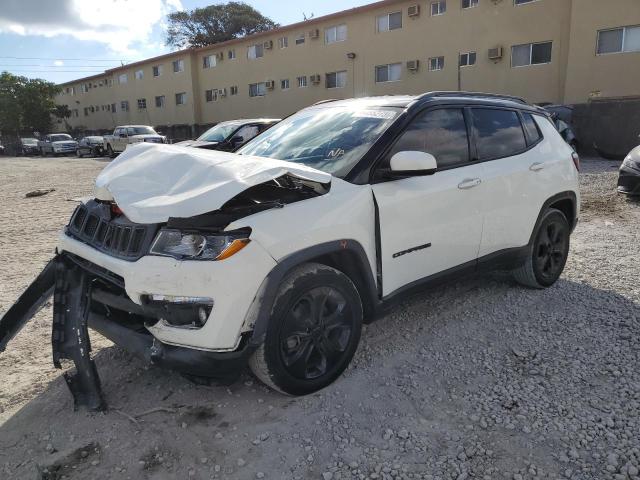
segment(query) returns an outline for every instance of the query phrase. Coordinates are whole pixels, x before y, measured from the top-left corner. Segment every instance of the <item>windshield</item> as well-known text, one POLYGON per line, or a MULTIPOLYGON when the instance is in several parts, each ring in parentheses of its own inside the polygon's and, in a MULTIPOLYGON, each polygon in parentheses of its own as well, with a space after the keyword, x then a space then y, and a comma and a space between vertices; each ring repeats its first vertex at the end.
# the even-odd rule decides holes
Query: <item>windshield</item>
POLYGON ((51 142, 63 141, 67 141, 72 140, 71 136, 67 134, 59 134, 57 135, 52 135, 50 136, 51 142))
POLYGON ((37 145, 38 141, 37 139, 33 138, 22 138, 21 140, 23 144, 28 145, 37 145))
POLYGON ((222 122, 208 130, 202 135, 197 139, 198 141, 217 142, 222 142, 232 134, 236 129, 243 124, 240 122, 222 122))
POLYGON ((332 174, 337 177, 342 178, 352 169, 399 114, 399 110, 393 108, 371 107, 354 108, 353 106, 345 107, 325 107, 304 110, 282 121, 246 145, 237 153, 266 157, 300 163, 332 174))
POLYGON ((129 136, 134 135, 144 135, 146 134, 157 135, 153 128, 144 126, 141 126, 137 127, 127 127, 127 133, 129 136))

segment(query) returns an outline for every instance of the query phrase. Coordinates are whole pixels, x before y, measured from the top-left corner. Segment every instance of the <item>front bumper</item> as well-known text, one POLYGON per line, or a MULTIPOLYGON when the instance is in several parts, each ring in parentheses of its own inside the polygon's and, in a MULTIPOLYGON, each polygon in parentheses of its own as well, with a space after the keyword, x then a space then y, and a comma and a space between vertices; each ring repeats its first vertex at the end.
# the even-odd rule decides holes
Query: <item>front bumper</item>
POLYGON ((254 240, 238 254, 220 262, 200 261, 179 261, 172 258, 146 255, 134 262, 116 258, 61 233, 58 248, 59 253, 67 252, 87 261, 121 280, 125 294, 134 305, 142 306, 148 294, 179 297, 205 297, 213 299, 214 304, 206 323, 200 328, 175 327, 162 320, 152 325, 146 326, 146 330, 158 341, 168 345, 212 352, 229 352, 237 350, 241 342, 242 334, 251 330, 253 326, 247 320, 251 307, 264 280, 276 264, 275 260, 254 240))
POLYGON ((633 196, 640 196, 640 170, 636 170, 625 166, 622 166, 619 173, 618 186, 618 192, 628 195, 633 196))

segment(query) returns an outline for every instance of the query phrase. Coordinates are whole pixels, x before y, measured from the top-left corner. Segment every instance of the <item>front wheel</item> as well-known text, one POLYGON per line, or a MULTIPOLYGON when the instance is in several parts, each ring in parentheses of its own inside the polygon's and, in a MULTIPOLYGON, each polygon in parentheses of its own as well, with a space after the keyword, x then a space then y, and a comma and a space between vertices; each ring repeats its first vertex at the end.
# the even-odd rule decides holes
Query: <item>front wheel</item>
POLYGON ((265 384, 282 393, 293 395, 305 395, 324 388, 338 378, 349 364, 358 346, 362 327, 363 311, 360 296, 352 281, 344 273, 325 265, 310 263, 296 268, 285 277, 274 302, 265 341, 250 358, 249 365, 254 374, 265 384))
POLYGON ((570 241, 570 226, 568 220, 560 210, 550 209, 545 212, 536 232, 525 263, 513 272, 515 280, 525 286, 536 288, 547 288, 554 284, 563 272, 568 256, 570 241))

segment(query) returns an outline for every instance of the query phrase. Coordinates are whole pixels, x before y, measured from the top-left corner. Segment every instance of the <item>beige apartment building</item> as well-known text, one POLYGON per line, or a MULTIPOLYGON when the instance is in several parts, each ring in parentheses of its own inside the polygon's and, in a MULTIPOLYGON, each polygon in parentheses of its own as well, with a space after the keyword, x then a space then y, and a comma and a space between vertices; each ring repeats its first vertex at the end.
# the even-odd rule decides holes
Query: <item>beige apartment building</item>
POLYGON ((640 96, 640 0, 387 0, 203 48, 191 48, 106 71, 102 74, 65 83, 57 103, 68 105, 73 115, 58 129, 81 128, 91 131, 107 130, 121 124, 148 124, 187 138, 205 126, 241 117, 283 117, 320 100, 380 95, 417 94, 434 90, 463 90, 493 92, 522 96, 531 102, 582 103, 595 99, 640 96))

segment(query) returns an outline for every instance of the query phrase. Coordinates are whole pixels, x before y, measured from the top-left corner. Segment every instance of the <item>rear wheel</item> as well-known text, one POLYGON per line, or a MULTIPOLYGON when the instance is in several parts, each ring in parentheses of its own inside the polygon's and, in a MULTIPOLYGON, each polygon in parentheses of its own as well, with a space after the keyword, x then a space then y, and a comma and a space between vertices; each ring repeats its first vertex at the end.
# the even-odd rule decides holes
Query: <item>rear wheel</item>
POLYGON ((251 370, 262 382, 278 391, 292 395, 305 395, 319 390, 332 383, 348 366, 357 348, 361 333, 363 313, 360 296, 352 281, 340 271, 324 265, 309 263, 294 269, 283 281, 274 303, 265 341, 254 353, 249 362, 251 370))
POLYGON ((534 240, 524 264, 513 272, 515 280, 523 285, 534 288, 545 288, 554 284, 563 272, 568 256, 570 241, 570 225, 564 214, 557 209, 549 209, 545 213, 535 234, 534 240))

